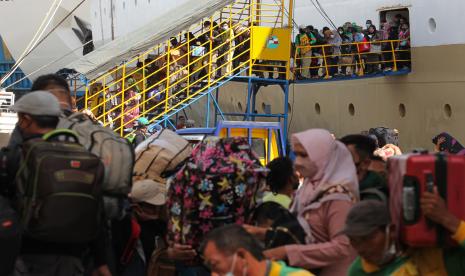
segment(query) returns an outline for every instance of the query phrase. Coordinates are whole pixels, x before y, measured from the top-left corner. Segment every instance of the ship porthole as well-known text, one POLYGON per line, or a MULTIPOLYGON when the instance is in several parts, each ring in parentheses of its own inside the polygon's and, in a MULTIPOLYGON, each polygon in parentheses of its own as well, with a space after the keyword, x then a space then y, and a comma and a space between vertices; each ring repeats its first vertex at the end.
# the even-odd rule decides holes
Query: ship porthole
POLYGON ((428 22, 430 32, 433 33, 436 31, 437 26, 436 22, 434 18, 430 18, 428 22))
POLYGON ((451 118, 452 114, 452 110, 451 105, 447 104, 445 104, 444 107, 444 113, 447 118, 451 118))
POLYGON ((355 114, 355 107, 351 102, 348 107, 349 114, 352 116, 356 115, 355 114))
POLYGON ((315 106, 315 110, 316 114, 320 115, 321 113, 321 108, 319 103, 316 103, 315 106))
POLYGON ((404 118, 406 115, 406 109, 405 105, 401 103, 400 105, 399 103, 399 114, 401 118, 404 118))
POLYGON ((237 106, 240 111, 243 111, 243 108, 241 102, 239 102, 238 101, 237 106))

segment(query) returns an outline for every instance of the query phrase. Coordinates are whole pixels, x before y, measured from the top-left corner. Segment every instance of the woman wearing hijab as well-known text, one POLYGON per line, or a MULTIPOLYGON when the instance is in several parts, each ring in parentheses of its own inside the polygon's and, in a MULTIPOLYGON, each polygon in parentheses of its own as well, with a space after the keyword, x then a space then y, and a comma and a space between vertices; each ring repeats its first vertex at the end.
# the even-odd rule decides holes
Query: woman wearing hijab
POLYGON ((349 150, 340 142, 335 140, 327 130, 317 129, 312 129, 292 135, 292 145, 296 155, 295 168, 304 178, 304 183, 297 193, 290 211, 297 215, 299 221, 306 233, 306 244, 298 244, 285 246, 268 250, 264 253, 268 258, 281 260, 287 259, 290 266, 303 267, 310 270, 317 271, 319 276, 339 276, 346 275, 348 268, 356 256, 347 237, 339 234, 343 228, 346 217, 351 207, 358 199, 358 184, 356 170, 349 150))
POLYGON ((393 65, 393 57, 392 53, 394 45, 388 40, 395 40, 396 38, 393 34, 391 25, 387 22, 384 22, 381 26, 381 38, 384 42, 382 44, 382 58, 383 62, 382 66, 384 70, 384 71, 389 72, 387 71, 392 71, 393 65))
POLYGON ((444 132, 432 138, 432 141, 435 146, 435 151, 438 152, 444 152, 452 154, 463 155, 465 155, 465 149, 454 137, 449 134, 445 132, 444 132))

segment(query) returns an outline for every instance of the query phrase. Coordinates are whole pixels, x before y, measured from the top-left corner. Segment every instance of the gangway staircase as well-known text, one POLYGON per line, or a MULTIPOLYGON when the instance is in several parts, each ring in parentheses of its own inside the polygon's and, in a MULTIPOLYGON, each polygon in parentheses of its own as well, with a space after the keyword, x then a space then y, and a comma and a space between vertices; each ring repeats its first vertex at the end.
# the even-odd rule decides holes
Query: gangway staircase
MULTIPOLYGON (((220 87, 231 81, 242 79, 252 84, 253 80, 265 72, 277 74, 281 80, 276 83, 289 85, 290 71, 292 20, 292 1, 280 0, 238 0, 204 19, 170 40, 160 44, 90 81, 86 89, 84 108, 91 111, 103 125, 111 127, 122 136, 132 135, 134 124, 139 117, 147 117, 152 125, 167 125, 171 123, 170 118, 204 97, 209 96, 220 87)), ((287 119, 287 114, 278 117, 287 119)), ((287 113, 287 100, 284 105, 287 113)), ((211 97, 216 104, 215 98, 211 97)))

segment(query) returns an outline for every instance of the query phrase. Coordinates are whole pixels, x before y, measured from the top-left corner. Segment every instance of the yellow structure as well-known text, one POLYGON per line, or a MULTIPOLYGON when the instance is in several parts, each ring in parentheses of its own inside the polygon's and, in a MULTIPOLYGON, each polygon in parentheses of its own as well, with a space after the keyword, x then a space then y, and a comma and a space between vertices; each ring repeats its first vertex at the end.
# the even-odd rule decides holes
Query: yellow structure
POLYGON ((124 136, 130 135, 135 121, 140 117, 148 117, 151 122, 159 122, 179 111, 179 109, 230 80, 235 75, 249 76, 260 73, 277 74, 282 78, 290 79, 290 50, 291 30, 287 27, 292 20, 292 15, 286 14, 287 10, 292 11, 292 7, 286 7, 284 0, 269 4, 264 4, 259 0, 238 0, 233 4, 228 6, 176 36, 178 43, 164 42, 128 61, 91 81, 86 91, 84 102, 85 108, 91 110, 105 126, 112 126, 114 130, 124 136), (279 40, 279 47, 275 48, 264 41, 275 37, 279 40), (260 27, 272 36, 265 37, 259 33, 260 27), (267 65, 267 61, 277 61, 281 61, 281 64, 267 65), (98 92, 89 88, 102 87, 98 92), (251 55, 251 45, 253 45, 253 55, 251 55))
POLYGON ((252 27, 252 32, 253 42, 251 51, 252 51, 251 57, 255 60, 259 60, 279 61, 288 62, 290 58, 291 54, 291 38, 292 28, 277 28, 258 26, 252 27))
MULTIPOLYGON (((349 54, 333 54, 326 51, 331 45, 312 46, 310 50, 321 53, 310 57, 302 57, 292 53, 301 52, 291 48, 292 19, 293 1, 279 0, 266 4, 258 0, 238 0, 234 3, 215 13, 176 36, 176 41, 165 41, 91 81, 88 86, 83 101, 86 109, 90 110, 105 126, 111 127, 123 137, 133 134, 133 126, 138 118, 145 117, 152 123, 166 122, 169 118, 193 102, 215 90, 237 76, 249 77, 257 76, 262 78, 266 75, 284 80, 292 80, 297 73, 312 69, 329 78, 331 70, 343 66, 350 67, 362 74, 364 66, 371 63, 366 57, 372 55, 382 55, 387 52, 391 52, 391 60, 384 59, 380 62, 390 62, 394 64, 393 71, 397 71, 397 64, 408 60, 395 60, 402 51, 397 49, 398 41, 377 42, 373 44, 387 43, 392 48, 375 53, 361 53, 357 51, 349 54), (304 59, 322 60, 321 65, 311 65, 307 67, 291 68, 292 59, 294 64, 301 64, 304 59), (335 57, 339 58, 343 63, 327 62, 335 57)), ((350 45, 357 50, 361 43, 350 45)))

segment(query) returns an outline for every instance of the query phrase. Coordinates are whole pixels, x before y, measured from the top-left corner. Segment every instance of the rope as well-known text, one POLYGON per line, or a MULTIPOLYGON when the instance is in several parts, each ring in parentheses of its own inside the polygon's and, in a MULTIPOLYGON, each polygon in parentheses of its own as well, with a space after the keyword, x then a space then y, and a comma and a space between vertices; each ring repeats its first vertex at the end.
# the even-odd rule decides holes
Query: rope
POLYGON ((38 40, 43 34, 48 27, 56 13, 63 0, 59 0, 59 2, 57 6, 56 4, 58 0, 54 0, 54 2, 51 7, 47 13, 38 30, 35 34, 33 38, 28 45, 25 50, 21 55, 19 59, 8 72, 4 75, 0 81, 0 85, 2 85, 14 72, 20 65, 24 59, 25 55, 29 53, 30 49, 34 47, 37 44, 38 40), (52 15, 50 17, 50 13, 53 9, 52 15), (44 26, 45 23, 45 28, 44 26))

